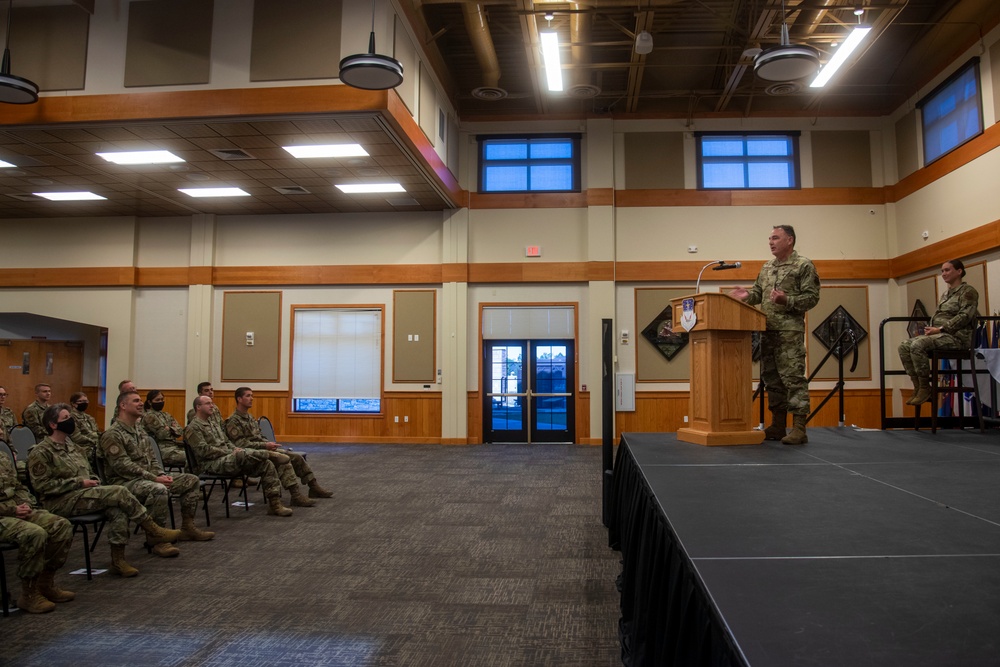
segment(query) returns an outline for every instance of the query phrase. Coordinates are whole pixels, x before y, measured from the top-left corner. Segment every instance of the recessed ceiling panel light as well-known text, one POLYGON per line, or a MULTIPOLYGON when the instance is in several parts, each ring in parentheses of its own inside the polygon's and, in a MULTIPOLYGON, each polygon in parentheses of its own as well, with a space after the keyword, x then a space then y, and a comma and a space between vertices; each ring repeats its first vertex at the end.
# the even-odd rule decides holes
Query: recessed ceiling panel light
POLYGON ((122 165, 158 164, 184 162, 182 158, 164 150, 156 150, 152 151, 140 151, 97 153, 98 156, 109 162, 122 165))
POLYGON ((16 166, 16 165, 7 162, 2 160, 0 160, 0 168, 12 168, 16 166))
POLYGON ((72 201, 95 200, 104 200, 107 198, 88 191, 86 192, 39 192, 31 193, 37 196, 42 197, 51 201, 72 201))
POLYGON ((405 192, 405 189, 398 183, 373 183, 369 184, 336 184, 336 187, 344 193, 349 194, 376 193, 397 192, 405 192))
POLYGON ((251 194, 237 187, 223 187, 221 188, 201 188, 179 189, 179 191, 193 197, 226 197, 249 196, 251 194))
POLYGON ((300 145, 298 146, 285 146, 282 148, 297 158, 322 158, 333 157, 337 158, 344 157, 368 156, 369 155, 361 145, 355 144, 300 145))

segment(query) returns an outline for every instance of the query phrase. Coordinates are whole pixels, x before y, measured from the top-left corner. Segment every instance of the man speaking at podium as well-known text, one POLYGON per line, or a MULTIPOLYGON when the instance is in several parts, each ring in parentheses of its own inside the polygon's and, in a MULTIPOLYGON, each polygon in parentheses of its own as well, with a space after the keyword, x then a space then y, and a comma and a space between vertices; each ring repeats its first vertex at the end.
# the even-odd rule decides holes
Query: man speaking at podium
POLYGON ((773 258, 764 264, 753 286, 749 288, 740 287, 731 291, 730 295, 750 305, 761 304, 761 309, 766 316, 766 328, 761 337, 760 373, 767 392, 769 407, 772 413, 772 424, 765 429, 766 440, 781 440, 783 444, 797 445, 807 443, 806 422, 811 408, 805 371, 805 313, 819 303, 820 281, 813 263, 795 251, 795 231, 791 225, 777 225, 773 229, 768 241, 773 258), (790 411, 793 416, 793 431, 786 435, 787 415, 790 411))

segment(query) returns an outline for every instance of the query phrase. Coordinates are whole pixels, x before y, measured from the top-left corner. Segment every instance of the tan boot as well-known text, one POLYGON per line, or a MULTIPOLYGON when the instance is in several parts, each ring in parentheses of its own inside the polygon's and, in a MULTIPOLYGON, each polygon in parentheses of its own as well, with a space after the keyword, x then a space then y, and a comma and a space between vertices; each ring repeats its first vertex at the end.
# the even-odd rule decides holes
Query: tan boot
POLYGON ((299 507, 315 507, 316 501, 303 495, 299 486, 297 485, 288 488, 291 498, 291 505, 299 507))
POLYGON ((930 379, 926 377, 920 376, 918 379, 918 384, 916 394, 907 402, 912 405, 919 405, 929 401, 931 397, 930 379))
POLYGON ((37 592, 50 601, 56 603, 61 603, 71 601, 75 598, 75 593, 58 588, 55 584, 54 579, 55 572, 52 570, 45 570, 39 576, 37 582, 37 592))
POLYGON ((919 393, 919 376, 909 376, 913 386, 913 392, 910 399, 909 398, 906 402, 907 405, 916 405, 914 400, 919 393))
POLYGON ((290 462, 290 458, 286 455, 280 452, 276 451, 268 451, 268 456, 270 461, 276 466, 286 464, 290 462))
POLYGON ((806 425, 807 415, 793 415, 793 427, 791 432, 780 441, 787 445, 798 445, 807 443, 808 439, 806 433, 806 425))
POLYGON ((784 410, 774 410, 772 413, 772 420, 770 425, 765 430, 765 439, 777 441, 782 439, 787 433, 787 412, 784 410))
POLYGON ((207 541, 215 538, 215 533, 210 531, 200 531, 194 524, 194 516, 184 516, 182 522, 181 535, 180 540, 197 541, 207 541))
POLYGON ((267 512, 270 515, 285 517, 291 516, 294 512, 292 510, 282 505, 280 496, 275 496, 268 499, 269 506, 267 512))
POLYGON ((21 594, 17 601, 18 608, 28 613, 45 613, 53 611, 56 605, 41 595, 37 588, 37 577, 28 579, 22 579, 22 589, 21 594))
POLYGON ((311 498, 330 498, 333 496, 332 492, 328 491, 321 486, 315 478, 308 483, 309 490, 307 495, 311 498))
POLYGON ((180 555, 180 550, 168 542, 153 545, 150 553, 163 558, 172 558, 180 555))
POLYGON ((125 559, 124 550, 124 545, 111 545, 112 564, 109 570, 125 578, 133 577, 139 574, 139 571, 128 563, 125 559))
POLYGON ((166 529, 158 525, 149 515, 139 523, 146 533, 147 539, 147 543, 153 545, 164 543, 177 541, 181 535, 181 531, 173 529, 166 529))

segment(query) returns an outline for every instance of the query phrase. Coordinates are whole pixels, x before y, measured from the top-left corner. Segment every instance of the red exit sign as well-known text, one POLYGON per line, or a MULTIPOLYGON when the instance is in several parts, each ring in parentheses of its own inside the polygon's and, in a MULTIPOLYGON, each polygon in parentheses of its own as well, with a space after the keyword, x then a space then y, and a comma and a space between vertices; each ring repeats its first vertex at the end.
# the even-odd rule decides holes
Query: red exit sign
POLYGON ((541 250, 540 246, 534 245, 530 245, 525 247, 525 257, 541 257, 541 250))

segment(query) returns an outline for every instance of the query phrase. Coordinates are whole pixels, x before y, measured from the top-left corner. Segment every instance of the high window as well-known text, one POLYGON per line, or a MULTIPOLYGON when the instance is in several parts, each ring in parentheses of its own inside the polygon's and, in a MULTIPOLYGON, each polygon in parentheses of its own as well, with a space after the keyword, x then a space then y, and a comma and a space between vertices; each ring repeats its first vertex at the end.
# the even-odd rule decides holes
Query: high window
POLYGON ((699 189, 799 189, 798 133, 696 133, 699 189))
POLYGON ((983 127, 978 58, 974 58, 917 104, 921 112, 923 136, 924 164, 928 164, 983 132, 983 127))
POLYGON ((479 193, 505 193, 580 192, 580 135, 562 135, 558 136, 502 136, 479 136, 480 152, 479 193))
POLYGON ((292 368, 292 411, 302 413, 341 413, 352 414, 381 412, 383 314, 381 308, 348 307, 340 308, 293 307, 292 368))

